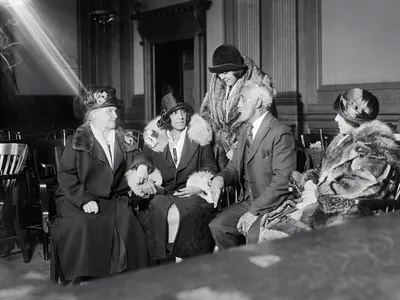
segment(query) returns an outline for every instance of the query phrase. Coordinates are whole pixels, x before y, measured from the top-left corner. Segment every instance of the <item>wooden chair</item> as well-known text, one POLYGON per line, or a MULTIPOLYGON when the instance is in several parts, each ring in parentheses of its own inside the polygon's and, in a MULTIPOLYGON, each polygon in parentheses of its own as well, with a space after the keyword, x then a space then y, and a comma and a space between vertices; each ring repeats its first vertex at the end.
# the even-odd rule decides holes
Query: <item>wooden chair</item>
POLYGON ((15 132, 5 129, 1 129, 0 132, 0 140, 5 141, 22 140, 22 134, 19 132, 15 132))
POLYGON ((29 257, 21 227, 20 216, 21 215, 19 201, 16 191, 18 187, 17 183, 19 179, 23 178, 25 176, 24 171, 26 159, 28 155, 28 147, 26 144, 8 143, 0 143, 0 198, 0 220, 3 226, 6 230, 6 237, 0 240, 2 242, 8 243, 9 249, 5 254, 8 254, 13 248, 14 241, 16 240, 21 250, 24 262, 29 262, 29 257))
POLYGON ((144 139, 142 131, 134 129, 126 129, 126 131, 132 135, 135 140, 135 141, 137 144, 139 149, 143 149, 144 143, 144 139))
POLYGON ((302 173, 314 167, 313 164, 312 158, 310 154, 308 149, 300 142, 297 139, 296 142, 297 162, 296 171, 302 173))
POLYGON ((322 161, 323 154, 330 143, 333 139, 335 135, 327 134, 322 133, 324 132, 320 128, 318 133, 310 133, 301 135, 301 141, 303 145, 307 150, 311 156, 314 167, 319 167, 322 161))
POLYGON ((58 186, 57 175, 57 170, 60 158, 64 149, 64 139, 60 139, 56 140, 43 140, 32 142, 31 144, 35 176, 37 179, 39 186, 39 205, 35 206, 40 212, 40 217, 37 218, 33 224, 26 227, 29 229, 36 229, 42 231, 43 237, 43 249, 44 259, 47 260, 50 258, 49 253, 49 235, 51 224, 50 220, 52 215, 55 214, 55 208, 52 199, 58 186))
POLYGON ((66 145, 66 141, 68 136, 74 134, 75 130, 70 128, 66 128, 64 129, 56 129, 52 131, 47 134, 47 139, 50 140, 63 140, 64 142, 64 146, 66 145))

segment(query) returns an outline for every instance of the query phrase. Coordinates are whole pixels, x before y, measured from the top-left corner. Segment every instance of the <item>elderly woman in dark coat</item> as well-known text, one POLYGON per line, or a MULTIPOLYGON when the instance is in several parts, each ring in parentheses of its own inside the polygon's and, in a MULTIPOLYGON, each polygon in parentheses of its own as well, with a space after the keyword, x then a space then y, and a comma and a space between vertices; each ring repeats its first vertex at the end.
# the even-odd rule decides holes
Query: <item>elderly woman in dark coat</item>
POLYGON ((286 236, 296 232, 320 228, 340 224, 352 219, 363 217, 363 212, 359 210, 354 200, 358 198, 368 198, 379 199, 392 198, 396 191, 397 179, 400 173, 400 147, 391 129, 383 123, 375 119, 379 111, 379 101, 373 94, 365 90, 354 88, 339 96, 334 104, 334 108, 337 113, 335 120, 338 124, 340 133, 329 146, 323 158, 321 169, 310 170, 302 174, 295 172, 292 176, 292 184, 297 193, 302 195, 297 205, 292 201, 287 201, 277 210, 265 216, 262 226, 260 240, 267 240, 286 236))
MULTIPOLYGON (((193 110, 188 104, 178 101, 174 95, 170 93, 163 97, 162 104, 163 110, 161 115, 147 125, 144 132, 145 138, 145 145, 143 151, 149 158, 151 162, 150 167, 156 168, 149 176, 147 182, 138 179, 135 170, 129 171, 127 175, 129 184, 135 194, 139 196, 149 196, 141 189, 154 182, 159 192, 151 198, 148 208, 143 214, 144 220, 143 224, 147 237, 150 256, 155 260, 171 257, 185 258, 208 252, 212 249, 212 239, 208 224, 213 216, 213 204, 210 194, 208 183, 217 170, 210 142, 212 138, 212 133, 208 124, 197 114, 193 115, 193 110)), ((135 160, 133 164, 134 169, 141 160, 135 160)))
MULTIPOLYGON (((87 90, 82 90, 79 96, 74 100, 74 105, 85 113, 87 121, 77 129, 75 134, 69 137, 58 170, 59 189, 56 193, 55 198, 58 216, 52 229, 52 236, 63 276, 67 281, 78 282, 83 278, 107 276, 119 272, 141 268, 146 266, 148 258, 145 235, 138 221, 132 211, 128 195, 129 188, 124 176, 134 159, 137 165, 141 164, 142 158, 132 137, 120 128, 115 130, 117 102, 114 89, 110 87, 92 87, 87 90)), ((146 165, 142 164, 138 172, 146 165)))

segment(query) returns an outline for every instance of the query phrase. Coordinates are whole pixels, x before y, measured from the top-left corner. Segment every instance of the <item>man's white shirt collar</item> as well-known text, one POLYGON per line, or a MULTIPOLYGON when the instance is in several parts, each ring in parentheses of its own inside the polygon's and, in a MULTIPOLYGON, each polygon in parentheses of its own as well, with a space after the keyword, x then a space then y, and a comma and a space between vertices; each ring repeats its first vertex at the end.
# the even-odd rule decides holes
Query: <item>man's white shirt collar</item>
POLYGON ((253 139, 255 137, 263 120, 266 115, 267 115, 268 111, 267 111, 252 123, 253 127, 252 132, 253 139))

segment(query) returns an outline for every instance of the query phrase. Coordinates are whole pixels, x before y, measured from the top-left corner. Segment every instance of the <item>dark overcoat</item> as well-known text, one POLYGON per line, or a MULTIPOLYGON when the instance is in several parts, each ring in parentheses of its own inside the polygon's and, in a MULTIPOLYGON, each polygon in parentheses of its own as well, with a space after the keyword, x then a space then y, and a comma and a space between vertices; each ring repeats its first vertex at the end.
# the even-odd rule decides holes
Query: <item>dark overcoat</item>
POLYGON ((73 279, 80 276, 105 276, 110 274, 113 237, 115 228, 123 241, 126 250, 128 270, 145 267, 147 263, 147 251, 145 235, 140 225, 132 211, 127 193, 129 189, 124 174, 135 158, 139 164, 141 155, 137 149, 136 143, 121 129, 116 130, 115 145, 114 170, 110 167, 104 151, 92 132, 89 124, 85 124, 78 128, 74 136, 69 136, 58 170, 58 176, 59 188, 56 193, 55 198, 58 216, 55 221, 52 231, 52 236, 60 262, 63 275, 67 279, 73 279), (91 201, 97 201, 99 208, 99 214, 86 214, 81 207, 91 201))
MULTIPOLYGON (((158 118, 149 123, 145 129, 145 145, 143 151, 151 162, 155 169, 153 173, 158 173, 159 177, 155 179, 156 183, 164 188, 165 194, 156 196, 151 199, 148 209, 144 213, 144 226, 148 240, 149 252, 153 259, 166 258, 165 246, 167 237, 167 214, 169 208, 174 202, 179 211, 180 219, 177 235, 171 251, 171 255, 183 258, 209 252, 212 240, 208 225, 213 216, 213 204, 208 183, 217 170, 211 144, 212 134, 209 126, 199 115, 193 115, 189 124, 179 165, 176 167, 171 156, 165 131, 159 129, 156 124, 158 118), (206 193, 182 198, 171 195, 176 191, 187 186, 195 186, 200 188, 206 193), (147 132, 156 132, 156 138, 150 142, 148 138, 147 132)), ((129 175, 128 182, 135 194, 141 194, 135 181, 135 177, 133 169, 129 175)), ((139 162, 135 160, 133 167, 139 162)))

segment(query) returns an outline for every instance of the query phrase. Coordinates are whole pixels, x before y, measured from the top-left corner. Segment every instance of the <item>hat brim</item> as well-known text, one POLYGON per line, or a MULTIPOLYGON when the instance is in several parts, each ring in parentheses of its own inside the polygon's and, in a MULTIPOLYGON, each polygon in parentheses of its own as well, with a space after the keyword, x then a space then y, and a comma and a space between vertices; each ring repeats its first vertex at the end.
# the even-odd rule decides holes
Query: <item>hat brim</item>
POLYGON ((208 67, 209 71, 212 73, 222 73, 232 71, 236 71, 243 70, 247 69, 247 65, 243 64, 242 65, 230 64, 224 64, 222 65, 215 66, 211 67, 208 67))
POLYGON ((194 112, 193 108, 188 104, 184 102, 179 102, 179 103, 170 109, 166 114, 166 116, 168 116, 175 111, 179 109, 183 108, 188 112, 191 114, 195 113, 194 112))

